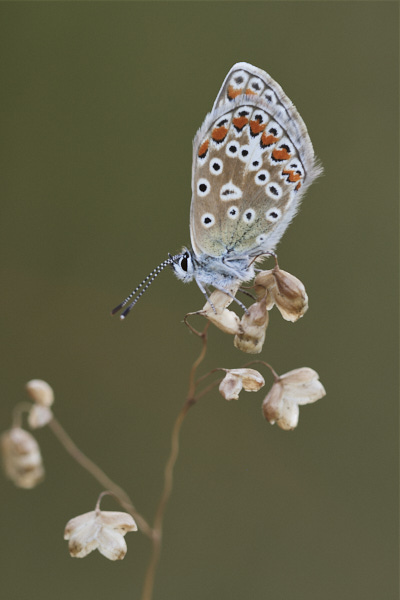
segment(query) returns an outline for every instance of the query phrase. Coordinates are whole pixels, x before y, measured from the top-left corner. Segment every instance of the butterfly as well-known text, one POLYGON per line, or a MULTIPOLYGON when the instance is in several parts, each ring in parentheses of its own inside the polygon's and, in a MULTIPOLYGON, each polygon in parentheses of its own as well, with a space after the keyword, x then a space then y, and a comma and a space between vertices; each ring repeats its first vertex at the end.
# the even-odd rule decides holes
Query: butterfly
POLYGON ((150 273, 112 313, 116 313, 130 303, 120 317, 125 317, 165 266, 171 266, 177 278, 186 283, 194 279, 209 302, 209 286, 227 293, 246 310, 245 306, 228 291, 237 284, 254 279, 256 259, 273 254, 276 246, 299 208, 301 198, 308 187, 323 170, 316 159, 311 141, 303 120, 278 83, 262 70, 245 62, 234 64, 225 79, 211 110, 193 140, 192 193, 190 216, 191 249, 183 248, 180 254, 171 255, 150 273))

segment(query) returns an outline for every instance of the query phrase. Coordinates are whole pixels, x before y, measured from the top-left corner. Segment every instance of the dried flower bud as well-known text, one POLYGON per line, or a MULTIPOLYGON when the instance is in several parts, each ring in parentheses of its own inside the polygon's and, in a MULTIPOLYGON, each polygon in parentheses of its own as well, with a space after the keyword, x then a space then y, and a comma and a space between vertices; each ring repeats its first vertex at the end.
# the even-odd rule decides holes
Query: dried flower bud
POLYGON ((208 301, 200 313, 204 316, 220 329, 226 333, 234 335, 241 331, 240 326, 240 319, 234 312, 227 309, 227 307, 233 302, 232 298, 223 292, 218 290, 214 290, 210 297, 210 300, 215 308, 216 314, 208 301))
POLYGON ((260 373, 254 369, 245 368, 241 369, 236 369, 228 370, 226 375, 219 386, 219 390, 222 396, 227 400, 239 399, 239 394, 242 389, 246 391, 258 391, 265 383, 264 379, 260 373))
POLYGON ((15 485, 22 488, 30 489, 36 486, 44 477, 44 471, 40 449, 34 437, 28 432, 18 427, 14 427, 1 435, 1 446, 4 470, 7 477, 12 480, 15 485))
POLYGON ((46 425, 52 420, 53 416, 51 409, 46 406, 43 406, 38 404, 34 404, 31 408, 28 415, 28 423, 31 428, 34 429, 40 428, 46 425))
POLYGON ((241 332, 235 335, 234 342, 235 347, 244 352, 252 354, 256 354, 261 352, 265 338, 266 331, 268 324, 269 318, 267 310, 267 299, 265 296, 264 298, 250 306, 247 313, 244 314, 240 322, 241 332))
POLYGON ((86 556, 91 552, 96 549, 104 556, 111 560, 119 560, 123 559, 127 551, 126 541, 124 537, 127 532, 137 530, 137 526, 132 516, 126 512, 104 511, 97 509, 96 510, 83 514, 71 519, 66 526, 64 534, 64 539, 69 540, 69 551, 71 556, 81 558, 86 556))
POLYGON ((285 320, 294 322, 304 315, 308 308, 308 297, 304 286, 302 282, 294 276, 287 272, 282 270, 276 265, 273 270, 258 273, 255 279, 255 288, 257 297, 261 298, 267 295, 268 300, 267 307, 268 311, 275 303, 285 320))
POLYGON ((36 404, 44 406, 49 407, 53 404, 54 400, 54 393, 52 388, 46 381, 38 379, 33 379, 28 382, 25 387, 28 393, 32 399, 36 404))
POLYGON ((278 426, 285 430, 289 430, 293 429, 297 426, 299 417, 299 405, 302 405, 314 402, 326 395, 325 389, 319 380, 319 374, 311 368, 303 367, 289 372, 279 377, 272 387, 265 399, 262 407, 265 418, 272 424, 276 422, 278 426))

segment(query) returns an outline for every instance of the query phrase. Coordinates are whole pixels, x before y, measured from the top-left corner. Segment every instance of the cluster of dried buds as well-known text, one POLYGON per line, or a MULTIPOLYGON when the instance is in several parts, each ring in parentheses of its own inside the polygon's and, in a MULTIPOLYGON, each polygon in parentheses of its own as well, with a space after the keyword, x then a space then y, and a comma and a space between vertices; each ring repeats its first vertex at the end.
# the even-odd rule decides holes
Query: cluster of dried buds
MULTIPOLYGON (((254 354, 260 353, 264 342, 269 319, 269 312, 275 305, 285 320, 294 322, 304 315, 308 308, 308 297, 304 286, 301 281, 289 273, 280 269, 277 263, 273 269, 259 272, 255 278, 254 285, 257 301, 250 306, 241 319, 232 311, 227 308, 232 303, 233 298, 222 292, 217 290, 212 293, 210 299, 212 306, 208 301, 200 313, 208 319, 220 329, 226 333, 234 335, 234 345, 243 352, 254 354)), ((230 292, 234 296, 238 290, 238 286, 230 292)))
MULTIPOLYGON (((6 475, 16 486, 30 490, 44 479, 44 470, 42 458, 39 446, 33 435, 21 427, 21 410, 15 413, 14 425, 1 435, 1 447, 3 466, 6 475)), ((49 384, 42 380, 35 379, 30 381, 26 385, 26 389, 34 404, 29 405, 23 404, 22 408, 28 410, 28 424, 33 429, 45 426, 53 417, 50 407, 54 401, 53 391, 49 384)))
MULTIPOLYGON (((292 430, 297 426, 299 418, 299 406, 315 402, 326 394, 325 389, 319 379, 318 373, 312 369, 307 367, 296 369, 279 376, 270 368, 274 376, 274 383, 262 404, 263 415, 272 424, 276 423, 281 429, 292 430)), ((241 369, 224 369, 226 374, 219 386, 220 393, 227 400, 238 399, 241 390, 257 392, 265 383, 264 379, 260 373, 253 369, 243 368, 241 369)))

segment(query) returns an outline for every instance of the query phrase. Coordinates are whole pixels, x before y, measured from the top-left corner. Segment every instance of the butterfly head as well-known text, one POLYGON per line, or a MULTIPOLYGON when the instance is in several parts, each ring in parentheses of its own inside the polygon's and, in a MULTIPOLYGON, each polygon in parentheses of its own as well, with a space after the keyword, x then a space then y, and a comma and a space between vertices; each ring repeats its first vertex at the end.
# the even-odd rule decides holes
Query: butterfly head
POLYGON ((192 281, 194 276, 195 268, 193 259, 192 254, 187 248, 183 248, 181 253, 174 256, 170 256, 171 261, 171 265, 177 278, 181 280, 186 283, 192 281))

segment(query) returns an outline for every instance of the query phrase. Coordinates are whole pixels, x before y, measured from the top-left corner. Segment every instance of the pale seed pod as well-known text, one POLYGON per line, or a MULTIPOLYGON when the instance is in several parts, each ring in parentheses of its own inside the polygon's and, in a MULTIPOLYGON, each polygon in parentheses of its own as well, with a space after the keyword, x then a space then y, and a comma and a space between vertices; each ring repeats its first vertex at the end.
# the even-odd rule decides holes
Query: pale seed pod
POLYGON ((267 299, 265 296, 263 299, 250 306, 248 310, 248 314, 244 314, 240 322, 241 332, 234 336, 234 346, 245 353, 256 354, 261 352, 264 342, 269 319, 267 308, 267 299))
POLYGON ((34 404, 31 408, 28 415, 28 423, 31 429, 35 429, 40 428, 48 424, 53 418, 53 414, 50 408, 38 404, 34 404))
POLYGON ((44 476, 44 471, 40 449, 38 444, 34 437, 28 432, 19 427, 15 427, 3 433, 1 437, 1 447, 4 471, 6 475, 16 486, 27 489, 31 489, 43 480, 44 476))
POLYGON ((218 290, 214 290, 210 297, 210 299, 215 309, 215 313, 209 302, 207 302, 200 313, 207 318, 207 319, 224 332, 233 335, 240 332, 240 320, 237 314, 227 309, 227 307, 233 302, 232 298, 223 292, 218 290))
POLYGON ((124 537, 128 531, 137 531, 137 526, 133 518, 130 514, 124 512, 108 511, 103 511, 97 509, 71 519, 67 524, 65 528, 64 539, 69 540, 69 552, 72 557, 83 558, 96 549, 104 556, 110 560, 119 560, 123 559, 127 551, 127 546, 124 537))
POLYGON ((255 279, 255 289, 258 297, 262 297, 267 293, 268 301, 268 311, 275 304, 281 313, 284 319, 292 322, 296 321, 304 315, 308 308, 308 297, 303 283, 297 278, 291 274, 282 270, 277 265, 270 271, 265 271, 258 273, 255 279))
POLYGON ((299 417, 299 405, 302 405, 314 402, 326 395, 325 389, 319 379, 318 373, 312 369, 305 367, 304 368, 296 369, 281 376, 273 385, 270 391, 264 400, 262 407, 263 413, 266 419, 272 424, 276 422, 279 427, 285 430, 292 430, 297 426, 299 417))
POLYGON ((222 396, 227 400, 239 399, 239 394, 242 389, 253 392, 258 391, 265 383, 264 379, 260 373, 254 369, 244 368, 242 369, 235 369, 227 370, 227 373, 221 383, 220 382, 219 390, 222 396))
POLYGON ((54 401, 54 393, 52 388, 46 381, 38 379, 33 379, 28 382, 25 387, 28 393, 34 402, 39 405, 44 406, 50 407, 54 401))

